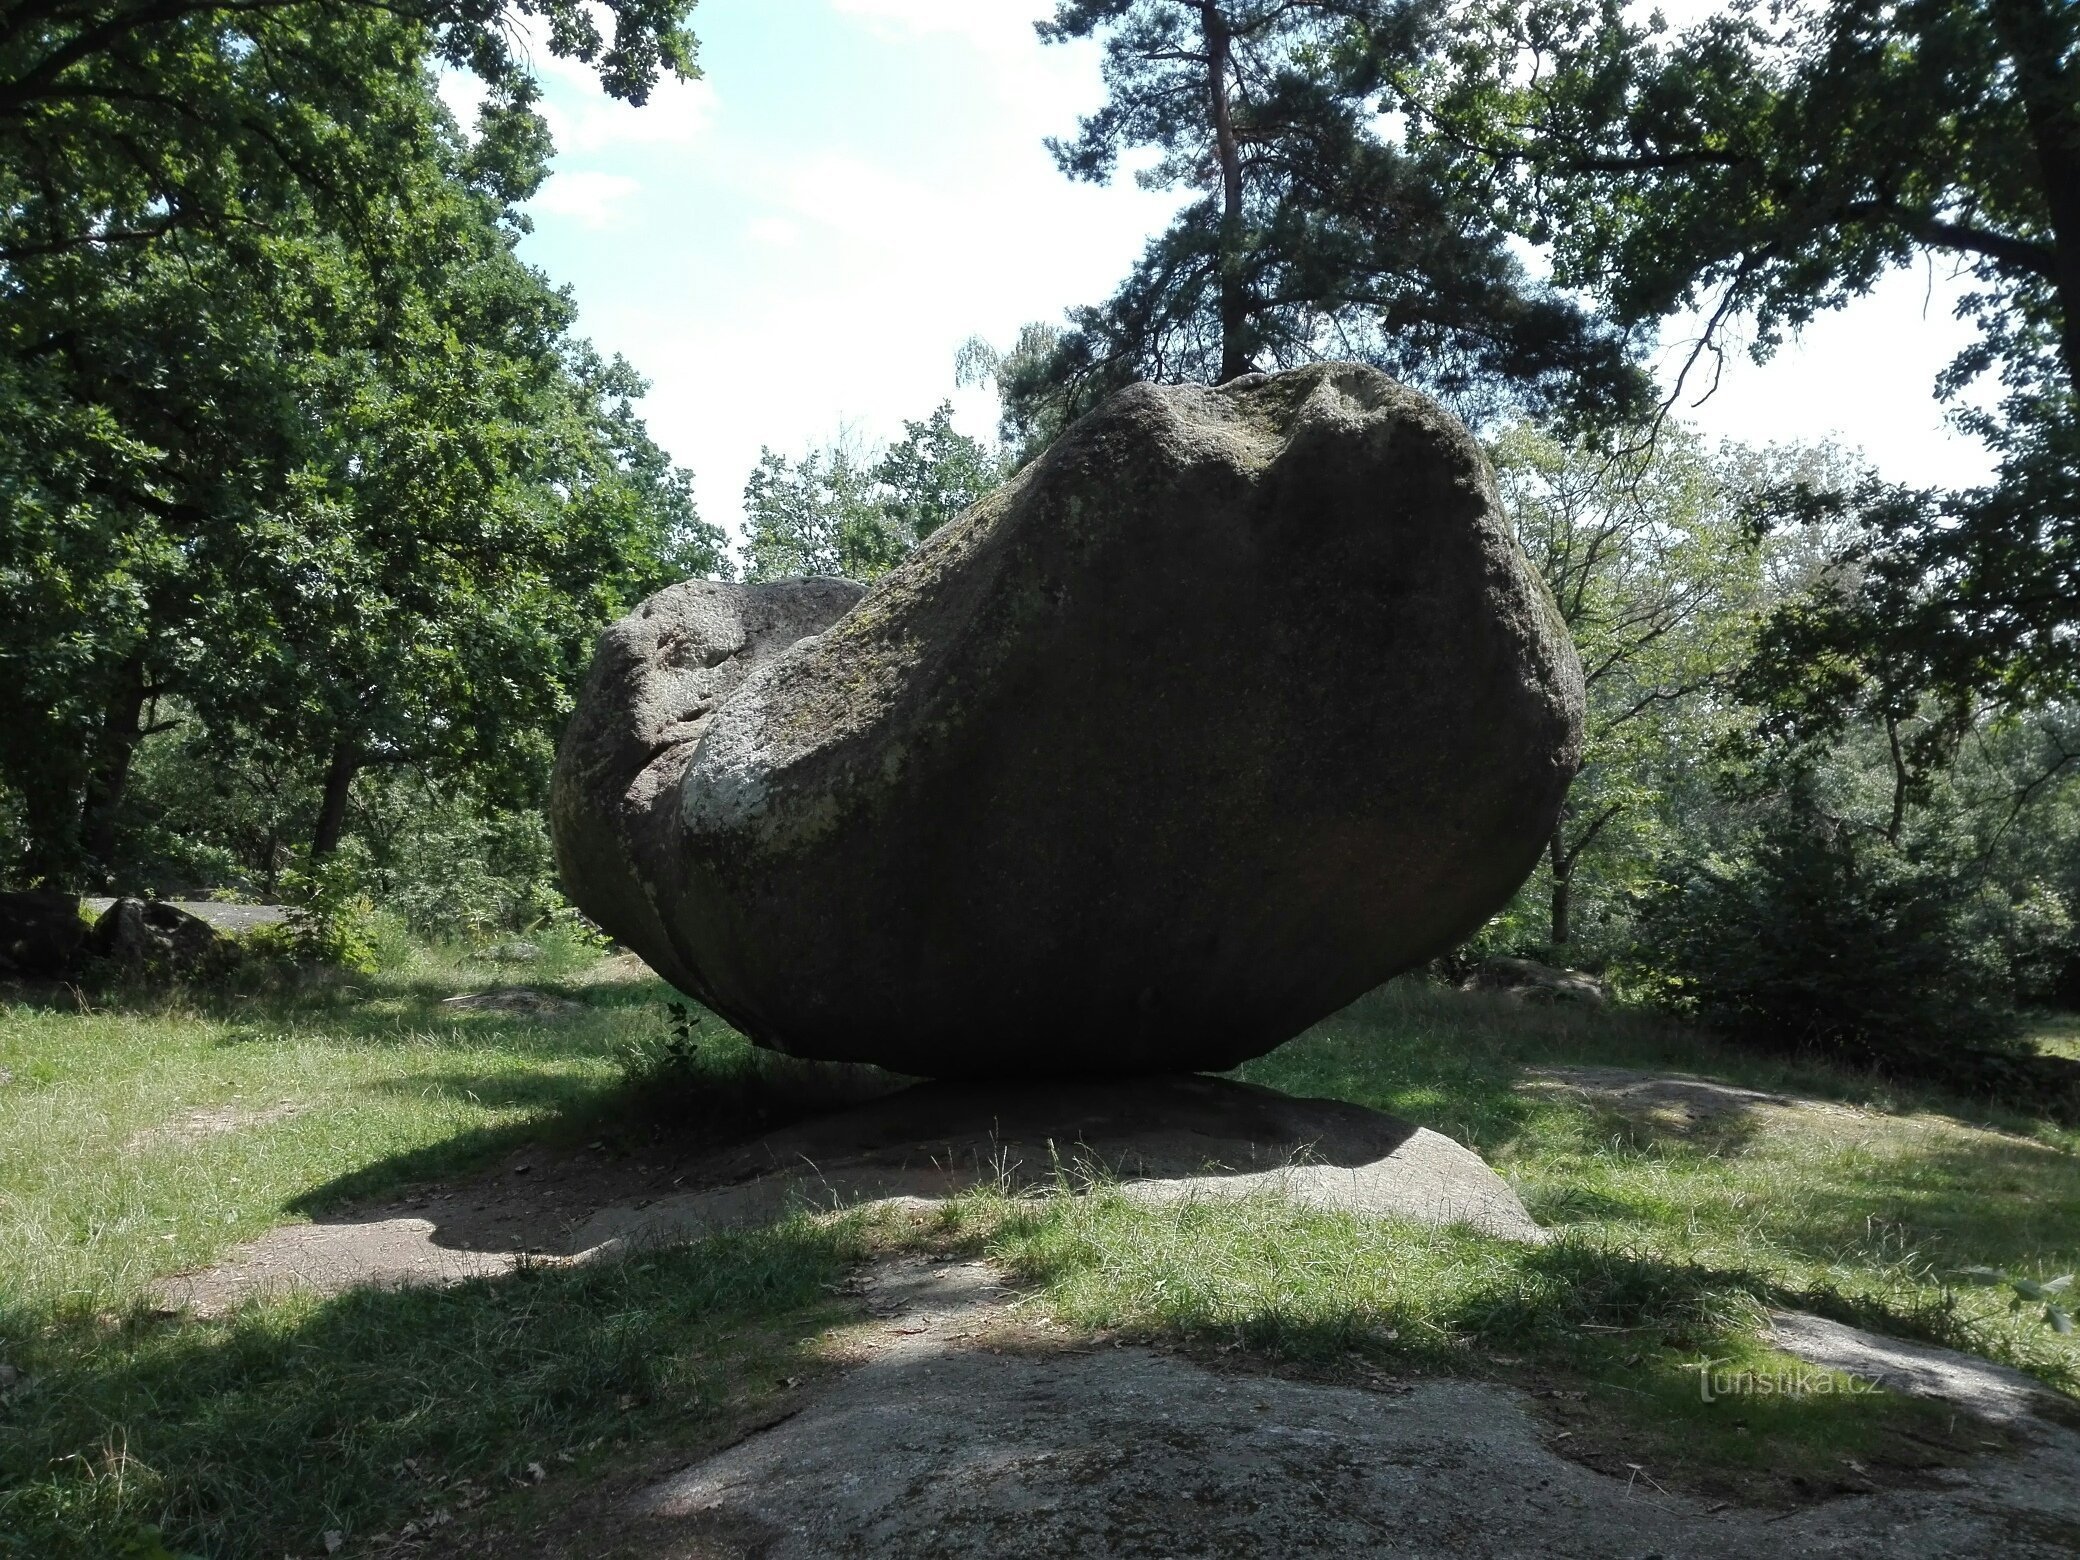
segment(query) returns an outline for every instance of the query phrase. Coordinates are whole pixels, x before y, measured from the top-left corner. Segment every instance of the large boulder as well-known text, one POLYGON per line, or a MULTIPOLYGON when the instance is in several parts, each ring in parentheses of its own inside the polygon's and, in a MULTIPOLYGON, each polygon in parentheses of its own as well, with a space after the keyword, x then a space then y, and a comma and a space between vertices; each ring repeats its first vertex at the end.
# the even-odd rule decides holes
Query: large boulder
POLYGON ((1363 366, 1328 364, 1209 388, 1139 385, 1117 395, 851 606, 833 582, 678 586, 608 633, 559 760, 553 822, 567 886, 601 924, 764 1046, 929 1075, 1128 1073, 1224 1068, 1273 1047, 1382 981, 1454 945, 1507 900, 1532 866, 1578 762, 1581 672, 1551 603, 1514 541, 1478 445, 1437 405, 1363 366))

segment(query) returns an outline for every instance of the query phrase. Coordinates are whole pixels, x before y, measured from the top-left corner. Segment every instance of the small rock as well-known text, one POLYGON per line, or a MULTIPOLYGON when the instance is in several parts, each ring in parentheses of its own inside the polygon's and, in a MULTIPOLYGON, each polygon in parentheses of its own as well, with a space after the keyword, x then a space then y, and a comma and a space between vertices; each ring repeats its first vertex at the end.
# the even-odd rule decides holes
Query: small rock
POLYGON ((344 1535, 341 1530, 327 1530, 322 1536, 322 1540, 325 1551, 328 1555, 337 1553, 344 1546, 344 1535))
POLYGON ((209 923, 168 902, 125 898, 115 900, 96 922, 90 940, 91 951, 135 971, 182 977, 198 973, 228 945, 209 923))

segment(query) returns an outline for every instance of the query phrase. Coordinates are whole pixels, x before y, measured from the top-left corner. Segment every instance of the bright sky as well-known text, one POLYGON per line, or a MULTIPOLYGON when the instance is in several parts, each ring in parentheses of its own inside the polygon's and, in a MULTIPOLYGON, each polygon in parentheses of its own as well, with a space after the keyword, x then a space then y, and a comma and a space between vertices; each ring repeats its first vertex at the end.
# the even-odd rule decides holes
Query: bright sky
MULTIPOLYGON (((707 0, 695 14, 705 80, 662 87, 642 110, 609 103, 588 74, 541 55, 557 170, 531 207, 536 227, 522 254, 576 294, 582 330, 604 350, 623 354, 654 384, 643 411, 656 439, 695 474, 702 513, 735 529, 743 484, 763 443, 793 454, 850 426, 867 438, 889 438, 951 396, 963 428, 981 436, 995 427, 994 396, 953 390, 953 354, 971 334, 1006 345, 1021 325, 1106 296, 1175 204, 1124 182, 1104 190, 1070 183, 1057 172, 1041 138, 1067 132, 1100 98, 1095 49, 1040 45, 1030 27, 1047 0, 707 0)), ((1730 356, 1718 393, 1688 416, 1708 432, 1756 441, 1835 438, 1864 450, 1891 477, 1925 483, 1974 481, 1988 469, 1980 447, 1947 431, 1929 389, 1935 373, 1967 338, 1949 314, 1958 287, 1919 273, 1896 276, 1870 298, 1818 322, 1766 367, 1730 356)))

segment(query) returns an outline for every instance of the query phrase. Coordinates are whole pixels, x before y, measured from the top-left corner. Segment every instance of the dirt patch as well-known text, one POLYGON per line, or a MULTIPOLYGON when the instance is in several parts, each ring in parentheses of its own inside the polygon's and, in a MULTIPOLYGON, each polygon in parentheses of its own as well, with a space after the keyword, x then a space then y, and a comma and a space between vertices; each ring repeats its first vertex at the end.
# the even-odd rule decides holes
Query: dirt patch
POLYGON ((193 1108, 174 1119, 133 1135, 126 1143, 126 1149, 135 1150, 159 1146, 192 1144, 216 1137, 271 1124, 303 1115, 310 1107, 302 1102, 282 1101, 269 1106, 254 1108, 238 1105, 193 1108))

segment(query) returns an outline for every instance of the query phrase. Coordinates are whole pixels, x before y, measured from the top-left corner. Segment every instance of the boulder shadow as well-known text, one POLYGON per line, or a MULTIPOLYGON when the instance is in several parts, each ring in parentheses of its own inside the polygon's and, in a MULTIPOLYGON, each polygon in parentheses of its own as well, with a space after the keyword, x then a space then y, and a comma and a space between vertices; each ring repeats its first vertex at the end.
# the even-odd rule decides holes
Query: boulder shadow
MULTIPOLYGON (((314 1222, 274 1230, 209 1271, 166 1281, 168 1302, 209 1312, 262 1288, 290 1285, 330 1293, 354 1287, 453 1282, 530 1263, 586 1263, 777 1222, 802 1209, 825 1211, 893 1201, 926 1208, 979 1189, 1015 1196, 1106 1187, 1147 1206, 1277 1195, 1307 1208, 1472 1227, 1531 1243, 1548 1239, 1504 1181, 1471 1151, 1437 1133, 1347 1101, 1298 1097, 1221 1077, 1181 1075, 1134 1079, 920 1083, 718 1147, 715 1138, 598 1139, 583 1146, 515 1145, 501 1164, 460 1180, 422 1187, 377 1205, 338 1208, 339 1184, 302 1199, 314 1222)), ((376 1165, 347 1178, 367 1185, 399 1167, 376 1165)))

